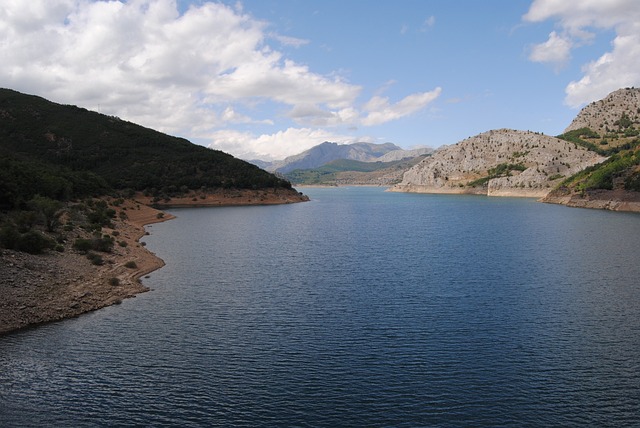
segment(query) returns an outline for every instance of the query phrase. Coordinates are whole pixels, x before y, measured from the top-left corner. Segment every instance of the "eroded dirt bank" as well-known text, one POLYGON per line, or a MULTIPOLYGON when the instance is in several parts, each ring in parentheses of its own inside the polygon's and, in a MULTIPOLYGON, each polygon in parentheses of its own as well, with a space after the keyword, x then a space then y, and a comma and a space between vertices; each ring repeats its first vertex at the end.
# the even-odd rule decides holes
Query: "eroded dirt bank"
POLYGON ((144 225, 170 220, 173 216, 150 206, 154 204, 164 207, 186 207, 283 204, 307 201, 308 197, 294 190, 240 191, 228 190, 207 194, 191 194, 185 197, 159 201, 140 195, 117 207, 117 211, 127 213, 121 218, 118 214, 113 220, 114 228, 104 228, 102 234, 114 236, 116 242, 111 253, 99 253, 104 261, 102 265, 95 265, 82 253, 72 248, 75 239, 89 235, 78 228, 65 234, 64 252, 52 251, 42 255, 33 255, 0 248, 0 335, 30 326, 72 317, 111 305, 149 290, 140 282, 140 278, 164 265, 162 260, 143 246, 138 240, 145 234, 144 225))

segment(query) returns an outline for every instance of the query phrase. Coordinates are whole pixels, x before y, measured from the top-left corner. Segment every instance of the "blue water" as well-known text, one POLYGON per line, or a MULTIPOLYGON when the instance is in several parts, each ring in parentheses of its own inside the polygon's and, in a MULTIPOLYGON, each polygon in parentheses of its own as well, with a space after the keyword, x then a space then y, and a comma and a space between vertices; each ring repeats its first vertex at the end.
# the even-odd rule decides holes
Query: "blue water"
POLYGON ((92 314, 0 337, 0 426, 363 426, 640 426, 640 215, 568 208, 520 199, 386 193, 376 188, 305 189, 312 202, 284 206, 211 208, 170 210, 179 218, 150 227, 146 245, 168 263, 144 282, 154 290, 92 314))

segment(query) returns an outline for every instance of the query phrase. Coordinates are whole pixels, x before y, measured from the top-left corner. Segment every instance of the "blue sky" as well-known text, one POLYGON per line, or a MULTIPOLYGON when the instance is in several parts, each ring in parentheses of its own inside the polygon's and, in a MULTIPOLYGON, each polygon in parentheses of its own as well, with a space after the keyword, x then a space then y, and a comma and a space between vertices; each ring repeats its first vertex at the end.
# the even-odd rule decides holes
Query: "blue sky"
POLYGON ((95 1, 87 0, 0 0, 0 86, 38 95, 60 103, 75 104, 148 126, 243 158, 280 159, 324 142, 392 142, 404 148, 450 144, 493 128, 510 128, 560 134, 584 104, 602 98, 617 88, 640 85, 640 9, 636 0, 406 0, 384 1, 346 0, 247 0, 243 1, 161 0, 95 1))

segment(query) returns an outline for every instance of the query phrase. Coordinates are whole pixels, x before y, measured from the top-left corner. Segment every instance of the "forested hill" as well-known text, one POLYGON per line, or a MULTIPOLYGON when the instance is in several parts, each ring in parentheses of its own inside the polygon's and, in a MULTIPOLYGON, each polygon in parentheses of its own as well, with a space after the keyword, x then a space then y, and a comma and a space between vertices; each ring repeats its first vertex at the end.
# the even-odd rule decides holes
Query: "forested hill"
POLYGON ((60 105, 38 97, 0 88, 0 207, 13 205, 17 197, 27 200, 35 193, 57 199, 98 194, 110 189, 158 192, 180 189, 225 188, 247 189, 290 188, 290 183, 246 162, 225 153, 194 144, 184 139, 170 136, 123 120, 70 105, 60 105))

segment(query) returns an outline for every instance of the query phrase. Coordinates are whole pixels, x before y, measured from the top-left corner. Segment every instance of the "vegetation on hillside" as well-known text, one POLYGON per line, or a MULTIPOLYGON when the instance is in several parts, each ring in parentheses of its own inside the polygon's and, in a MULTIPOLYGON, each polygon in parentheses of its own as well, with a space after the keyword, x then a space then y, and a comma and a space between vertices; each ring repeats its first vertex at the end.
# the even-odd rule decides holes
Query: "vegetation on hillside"
POLYGON ((575 129, 557 137, 581 146, 605 156, 609 157, 606 161, 588 168, 566 179, 559 185, 558 189, 570 190, 581 192, 592 190, 605 190, 622 189, 628 191, 640 191, 640 137, 640 129, 636 128, 637 123, 632 120, 627 113, 622 112, 618 120, 614 121, 611 126, 605 126, 606 132, 603 136, 588 128, 575 129))
POLYGON ((513 171, 523 171, 527 169, 525 165, 521 163, 514 164, 512 163, 502 163, 493 168, 490 168, 487 172, 488 175, 486 176, 470 182, 466 185, 469 187, 477 187, 484 186, 492 179, 502 177, 511 176, 513 171))
MULTIPOLYGON (((257 189, 262 188, 290 187, 290 183, 230 155, 193 144, 184 139, 170 136, 132 123, 77 107, 56 104, 35 96, 26 95, 7 89, 0 89, 0 153, 3 159, 11 158, 12 166, 45 172, 44 181, 56 181, 61 174, 66 183, 53 184, 62 194, 49 196, 61 198, 90 194, 107 186, 116 190, 129 189, 154 193, 171 193, 180 189, 223 188, 257 189)), ((20 183, 7 183, 4 187, 14 187, 20 183)))
POLYGON ((616 188, 628 191, 640 191, 640 150, 625 150, 613 155, 603 162, 588 168, 572 176, 560 183, 559 188, 564 189, 571 189, 580 192, 591 190, 612 190, 616 188))
POLYGON ((345 159, 341 159, 330 162, 318 168, 308 169, 296 169, 283 176, 292 183, 308 185, 332 185, 336 184, 344 173, 354 172, 363 173, 372 173, 397 168, 405 170, 425 157, 421 156, 416 159, 387 162, 367 162, 345 159))
POLYGON ((73 106, 56 104, 39 97, 23 94, 7 89, 0 89, 0 247, 35 253, 58 247, 55 239, 64 239, 59 233, 60 217, 78 214, 77 206, 85 206, 82 223, 89 227, 96 224, 95 232, 99 234, 101 226, 110 217, 100 204, 76 202, 104 195, 132 195, 137 191, 160 197, 176 196, 193 190, 291 188, 290 183, 253 165, 219 151, 209 149, 120 119, 73 106))

